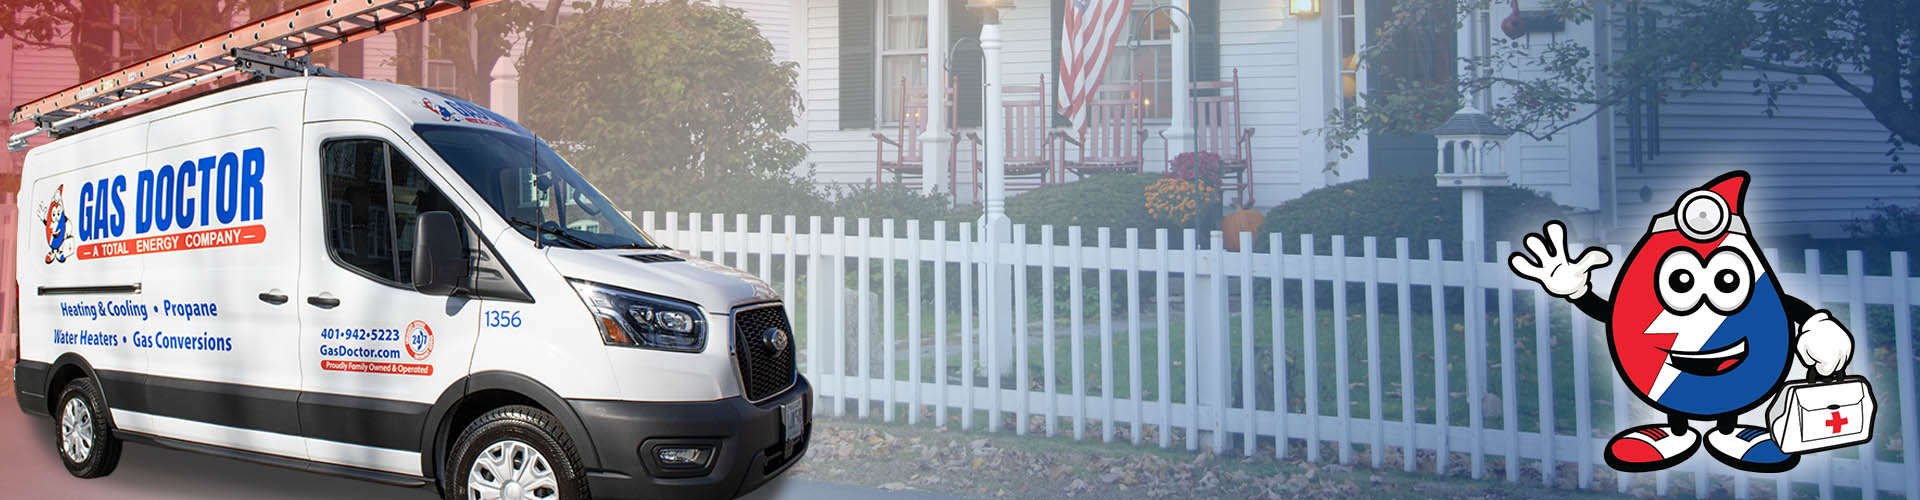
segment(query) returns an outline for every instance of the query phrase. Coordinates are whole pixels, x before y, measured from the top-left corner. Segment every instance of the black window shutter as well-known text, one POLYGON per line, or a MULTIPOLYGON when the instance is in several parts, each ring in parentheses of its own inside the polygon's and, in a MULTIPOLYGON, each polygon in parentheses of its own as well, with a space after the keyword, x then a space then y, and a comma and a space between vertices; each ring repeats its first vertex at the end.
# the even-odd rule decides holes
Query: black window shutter
POLYGON ((876 92, 874 88, 876 51, 875 16, 876 0, 839 0, 839 33, 839 122, 841 130, 874 128, 876 92))
POLYGON ((1220 0, 1189 0, 1193 32, 1190 39, 1192 52, 1191 67, 1191 80, 1196 81, 1216 81, 1221 79, 1220 50, 1220 0))
MULTIPOLYGON (((948 46, 954 51, 946 56, 953 62, 951 77, 955 79, 956 91, 956 119, 959 127, 980 127, 982 117, 983 85, 982 54, 977 43, 981 24, 976 14, 965 7, 965 1, 948 0, 948 46), (964 38, 974 41, 956 46, 954 42, 964 38)), ((943 61, 929 61, 929 64, 943 64, 943 61)))

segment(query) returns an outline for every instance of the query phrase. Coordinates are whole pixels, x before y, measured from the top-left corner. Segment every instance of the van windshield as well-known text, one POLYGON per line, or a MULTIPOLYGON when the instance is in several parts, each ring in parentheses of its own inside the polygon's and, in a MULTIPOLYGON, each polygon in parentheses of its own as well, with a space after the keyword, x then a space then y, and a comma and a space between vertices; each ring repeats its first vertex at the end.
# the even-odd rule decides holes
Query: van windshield
POLYGON ((628 248, 640 249, 657 247, 610 202, 544 142, 529 136, 446 125, 418 125, 414 130, 443 159, 502 217, 522 234, 541 243, 582 249, 628 248))

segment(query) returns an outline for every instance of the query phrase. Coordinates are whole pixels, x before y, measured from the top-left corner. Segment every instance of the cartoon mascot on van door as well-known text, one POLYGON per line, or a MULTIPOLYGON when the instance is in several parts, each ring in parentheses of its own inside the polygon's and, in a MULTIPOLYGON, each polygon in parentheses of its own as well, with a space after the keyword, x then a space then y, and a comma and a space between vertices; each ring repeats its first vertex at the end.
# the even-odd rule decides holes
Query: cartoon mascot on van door
POLYGON ((1869 441, 1873 400, 1863 378, 1839 377, 1854 351, 1852 335, 1828 313, 1783 292, 1741 214, 1749 174, 1735 170, 1681 196, 1672 211, 1657 216, 1629 256, 1608 300, 1589 287, 1589 272, 1612 261, 1607 250, 1591 247, 1575 259, 1567 252, 1565 227, 1559 220, 1546 223, 1541 234, 1529 234, 1524 241, 1530 255, 1514 252, 1508 262, 1515 274, 1540 283, 1548 294, 1570 300, 1583 312, 1605 324, 1617 372, 1642 402, 1667 416, 1667 422, 1632 427, 1612 437, 1604 451, 1607 464, 1623 472, 1643 472, 1669 468, 1691 457, 1703 441, 1712 456, 1733 468, 1757 472, 1782 472, 1796 466, 1802 453, 1869 441), (1767 413, 1768 428, 1739 424, 1739 416, 1779 396, 1767 413), (1811 370, 1808 381, 1786 381, 1794 356, 1811 370), (1690 419, 1712 422, 1711 429, 1701 433, 1689 427, 1690 419), (1814 396, 1837 400, 1830 419, 1827 400, 1812 406, 1814 396), (1851 391, 1851 398, 1833 396, 1832 391, 1851 391), (1814 381, 1829 376, 1829 384, 1814 381))
POLYGON ((50 201, 46 204, 41 206, 37 213, 45 228, 49 251, 45 258, 45 263, 65 262, 68 257, 64 247, 68 242, 70 236, 67 231, 68 219, 62 207, 62 203, 64 186, 59 186, 50 201))

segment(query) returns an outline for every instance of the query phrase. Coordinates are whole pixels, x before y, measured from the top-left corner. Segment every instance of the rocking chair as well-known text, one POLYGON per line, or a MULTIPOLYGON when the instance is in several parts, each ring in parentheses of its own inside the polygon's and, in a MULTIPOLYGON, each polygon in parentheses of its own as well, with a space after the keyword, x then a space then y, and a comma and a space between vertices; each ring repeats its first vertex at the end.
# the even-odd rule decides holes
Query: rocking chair
POLYGON ((1146 135, 1141 83, 1136 79, 1130 83, 1098 85, 1087 106, 1085 126, 1079 131, 1077 138, 1065 132, 1055 132, 1056 136, 1076 147, 1079 153, 1077 159, 1063 161, 1062 181, 1066 172, 1072 172, 1077 178, 1104 173, 1138 173, 1143 170, 1146 135))
MULTIPOLYGON (((877 130, 871 135, 876 141, 875 186, 888 184, 887 173, 892 175, 891 183, 916 188, 923 184, 926 173, 923 144, 919 137, 926 129, 928 96, 926 87, 909 87, 904 77, 900 81, 900 108, 903 116, 897 117, 896 134, 893 138, 877 130), (892 157, 888 159, 887 150, 890 145, 894 149, 892 157)), ((946 119, 948 132, 956 130, 954 107, 956 92, 950 83, 945 86, 946 119)), ((950 140, 949 153, 946 168, 950 198, 954 193, 956 154, 952 151, 959 140, 955 133, 950 140)))
MULTIPOLYGON (((1005 184, 1008 195, 1026 191, 1058 182, 1055 169, 1058 160, 1049 127, 1052 111, 1047 99, 1049 90, 1045 82, 1045 75, 1041 75, 1036 86, 1014 85, 1003 86, 1004 154, 1005 184)), ((985 164, 981 157, 982 139, 975 133, 970 132, 965 135, 973 146, 974 198, 977 203, 983 197, 985 164)))
MULTIPOLYGON (((1213 153, 1219 156, 1221 168, 1221 192, 1233 191, 1240 206, 1251 207, 1254 201, 1252 193, 1252 154, 1251 139, 1255 131, 1254 127, 1244 127, 1241 120, 1237 68, 1231 81, 1202 81, 1192 83, 1191 97, 1193 104, 1195 152, 1213 153)), ((1163 145, 1169 141, 1162 130, 1163 145)), ((1172 150, 1163 146, 1163 152, 1172 150)))

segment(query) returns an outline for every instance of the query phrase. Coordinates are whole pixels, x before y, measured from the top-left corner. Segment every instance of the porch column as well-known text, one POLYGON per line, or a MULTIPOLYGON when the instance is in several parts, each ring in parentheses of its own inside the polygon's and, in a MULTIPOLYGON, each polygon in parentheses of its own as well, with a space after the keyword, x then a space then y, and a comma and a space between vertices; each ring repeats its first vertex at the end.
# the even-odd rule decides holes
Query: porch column
MULTIPOLYGON (((1169 159, 1181 153, 1190 151, 1193 134, 1191 115, 1191 56, 1189 0, 1174 0, 1173 4, 1179 8, 1178 12, 1166 12, 1175 28, 1171 36, 1171 104, 1170 124, 1165 132, 1168 150, 1166 155, 1169 159)), ((1138 29, 1138 26, 1129 26, 1128 29, 1138 29)))
POLYGON ((923 194, 940 193, 951 187, 945 171, 949 156, 950 132, 947 128, 947 97, 944 91, 946 79, 943 63, 946 59, 947 20, 947 5, 945 0, 926 0, 928 4, 927 19, 927 56, 926 60, 927 104, 925 129, 918 138, 923 144, 923 172, 921 188, 923 194))

